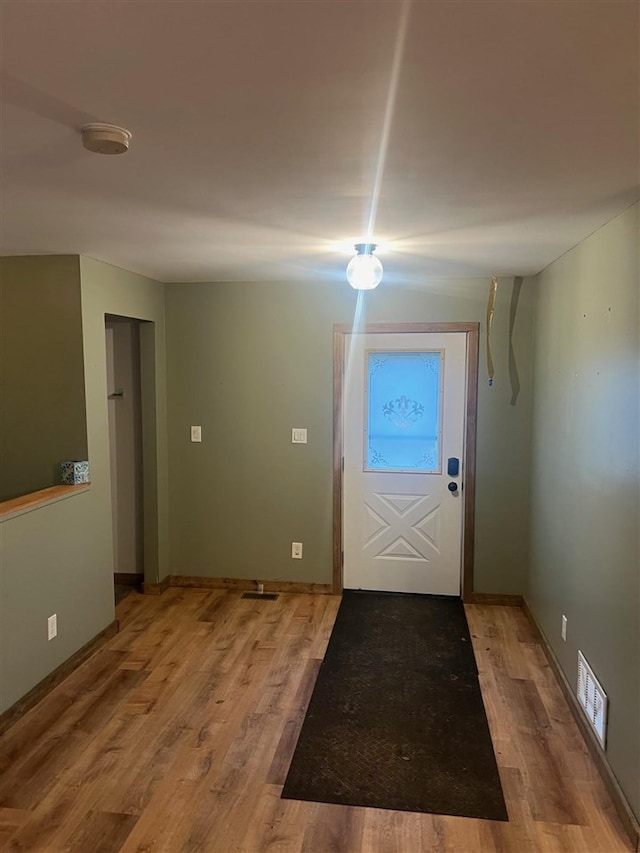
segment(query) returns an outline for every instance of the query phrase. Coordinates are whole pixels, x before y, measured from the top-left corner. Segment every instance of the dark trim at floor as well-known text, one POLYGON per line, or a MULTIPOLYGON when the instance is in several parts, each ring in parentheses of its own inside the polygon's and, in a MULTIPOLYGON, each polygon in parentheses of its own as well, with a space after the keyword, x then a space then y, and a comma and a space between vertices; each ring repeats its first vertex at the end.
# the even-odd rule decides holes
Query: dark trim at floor
POLYGON ((464 603, 469 604, 480 604, 521 607, 523 604, 523 596, 514 594, 496 594, 472 592, 463 598, 464 603))
POLYGON ((117 618, 31 689, 31 690, 4 712, 0 716, 0 735, 12 726, 68 676, 98 650, 101 646, 118 633, 119 623, 117 618))
MULTIPOLYGON (((143 593, 153 595, 160 595, 170 587, 175 587, 209 589, 224 589, 232 591, 256 591, 258 580, 235 578, 217 578, 197 576, 168 575, 159 583, 143 583, 143 593)), ((288 581, 266 581, 262 581, 265 592, 333 594, 333 588, 331 584, 324 584, 288 581)), ((524 603, 521 595, 512 594, 482 593, 470 592, 464 599, 464 603, 521 607, 524 603)))
POLYGON ((525 600, 523 600, 523 609, 534 628, 547 659, 565 698, 603 782, 612 800, 613 804, 636 853, 640 850, 640 826, 600 746, 594 733, 585 720, 583 712, 552 648, 525 600))
POLYGON ((332 584, 324 584, 301 582, 279 581, 263 581, 234 578, 216 578, 196 576, 169 575, 158 584, 143 584, 143 590, 144 594, 161 594, 169 587, 176 587, 200 589, 222 589, 230 591, 257 591, 258 583, 262 583, 264 592, 272 593, 333 594, 332 584))
POLYGON ((140 586, 144 581, 144 573, 132 573, 114 572, 114 583, 117 584, 129 586, 140 586))
POLYGON ((142 590, 144 594, 151 595, 161 595, 169 586, 170 576, 166 576, 163 580, 158 583, 143 583, 142 590))

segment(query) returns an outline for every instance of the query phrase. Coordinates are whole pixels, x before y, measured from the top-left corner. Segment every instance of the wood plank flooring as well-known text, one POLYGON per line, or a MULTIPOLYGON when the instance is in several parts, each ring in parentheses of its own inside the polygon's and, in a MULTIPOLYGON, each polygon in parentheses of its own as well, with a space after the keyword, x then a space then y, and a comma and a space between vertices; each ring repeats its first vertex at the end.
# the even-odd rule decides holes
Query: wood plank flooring
POLYGON ((509 823, 281 800, 280 793, 339 603, 338 596, 281 593, 277 601, 242 600, 238 592, 171 588, 159 597, 132 593, 117 606, 122 630, 1 738, 0 849, 9 853, 32 851, 84 853, 272 852, 416 853, 420 851, 613 853, 631 848, 528 621, 520 608, 470 604, 467 609, 485 702, 510 818, 509 823))

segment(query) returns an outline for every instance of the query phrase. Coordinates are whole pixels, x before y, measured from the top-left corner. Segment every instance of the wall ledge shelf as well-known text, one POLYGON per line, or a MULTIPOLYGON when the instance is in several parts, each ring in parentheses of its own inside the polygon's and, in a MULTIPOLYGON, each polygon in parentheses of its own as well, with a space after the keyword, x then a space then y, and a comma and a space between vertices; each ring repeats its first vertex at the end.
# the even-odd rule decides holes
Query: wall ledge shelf
POLYGON ((77 485, 57 485, 5 501, 0 502, 0 523, 4 522, 15 517, 76 495, 90 490, 90 484, 81 484, 77 485))

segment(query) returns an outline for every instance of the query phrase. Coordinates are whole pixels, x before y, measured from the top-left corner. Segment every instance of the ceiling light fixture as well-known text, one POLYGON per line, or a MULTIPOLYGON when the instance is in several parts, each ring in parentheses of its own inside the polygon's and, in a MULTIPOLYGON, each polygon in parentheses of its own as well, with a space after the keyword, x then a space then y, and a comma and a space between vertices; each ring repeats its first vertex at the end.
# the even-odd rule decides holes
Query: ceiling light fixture
POLYGON ((86 149, 94 153, 103 154, 119 154, 124 153, 129 150, 129 145, 132 135, 128 130, 114 125, 106 124, 92 123, 84 126, 81 130, 83 144, 86 149))
POLYGON ((382 279, 383 267, 379 259, 372 254, 378 246, 373 243, 358 243, 354 246, 356 253, 347 266, 346 275, 349 283, 355 290, 366 290, 375 289, 382 279))

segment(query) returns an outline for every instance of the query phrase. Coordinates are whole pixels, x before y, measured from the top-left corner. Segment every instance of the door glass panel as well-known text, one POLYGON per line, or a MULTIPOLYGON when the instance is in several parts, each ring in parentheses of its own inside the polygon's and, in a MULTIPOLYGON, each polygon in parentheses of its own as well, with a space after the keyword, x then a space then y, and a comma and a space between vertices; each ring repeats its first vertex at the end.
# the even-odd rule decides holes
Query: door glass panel
POLYGON ((440 456, 442 373, 442 351, 371 351, 366 354, 367 362, 367 384, 365 426, 365 439, 366 456, 363 469, 371 471, 402 471, 420 473, 440 473, 440 456))

